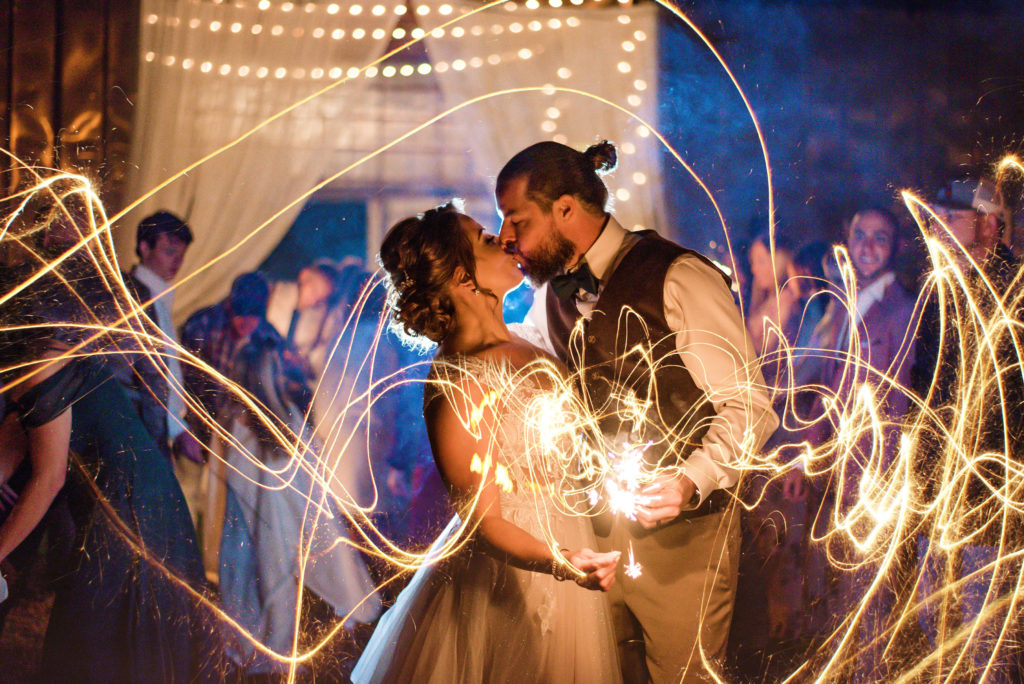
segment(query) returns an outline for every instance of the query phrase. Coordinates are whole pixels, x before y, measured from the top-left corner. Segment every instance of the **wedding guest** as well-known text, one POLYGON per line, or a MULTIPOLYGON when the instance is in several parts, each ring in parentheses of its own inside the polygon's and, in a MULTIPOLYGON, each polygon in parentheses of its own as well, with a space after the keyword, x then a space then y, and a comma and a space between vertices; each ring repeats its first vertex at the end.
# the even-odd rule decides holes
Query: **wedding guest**
MULTIPOLYGON (((758 504, 744 512, 738 607, 733 622, 732 651, 738 667, 751 676, 767 662, 778 661, 779 655, 812 636, 825 608, 825 568, 811 548, 812 521, 820 503, 820 492, 795 464, 784 474, 749 474, 744 483, 744 500, 758 504)), ((781 424, 766 444, 766 451, 777 451, 778 465, 787 466, 803 450, 795 448, 807 438, 802 422, 812 415, 816 392, 804 388, 808 379, 805 366, 821 357, 814 349, 813 333, 824 313, 827 298, 819 294, 824 284, 822 259, 829 246, 824 242, 813 242, 797 250, 788 264, 779 307, 789 311, 783 328, 789 353, 779 358, 778 368, 769 360, 766 376, 775 375, 774 409, 782 418, 781 424)))
MULTIPOLYGON (((75 326, 92 325, 91 330, 79 326, 72 336, 79 354, 88 354, 122 385, 143 425, 152 436, 166 425, 164 408, 155 397, 163 395, 166 385, 154 360, 154 349, 147 339, 154 330, 137 309, 133 289, 121 290, 116 275, 102 272, 107 259, 95 231, 101 228, 101 214, 81 195, 57 184, 52 187, 60 199, 47 198, 35 211, 30 226, 23 226, 25 238, 17 241, 21 249, 8 251, 4 268, 11 285, 33 278, 43 266, 54 269, 50 278, 67 282, 75 289, 54 294, 55 288, 32 287, 37 296, 33 316, 61 328, 73 323, 65 318, 73 311, 75 326), (68 298, 72 296, 78 305, 69 309, 68 298)), ((5 621, 6 615, 23 597, 52 588, 54 580, 65 575, 74 553, 75 528, 66 497, 61 491, 38 524, 8 557, 8 568, 15 571, 10 587, 12 598, 0 606, 0 625, 5 621)), ((25 448, 5 449, 6 467, 0 467, 0 479, 5 495, 0 506, 0 522, 5 519, 33 474, 29 467, 19 467, 25 448)), ((18 435, 9 435, 0 441, 11 447, 18 435)), ((12 413, 10 430, 17 425, 12 413)))
POLYGON ((771 251, 768 233, 761 233, 753 238, 748 252, 751 276, 751 289, 746 316, 746 325, 756 349, 762 356, 776 350, 779 344, 779 336, 770 331, 766 324, 771 324, 785 331, 793 326, 793 319, 799 316, 793 291, 785 287, 788 272, 795 250, 789 239, 779 233, 775 234, 775 250, 771 251))
MULTIPOLYGON (((240 343, 248 339, 266 339, 286 352, 287 348, 282 337, 265 317, 270 290, 268 280, 259 271, 241 274, 234 280, 228 297, 218 303, 201 309, 190 316, 182 326, 180 333, 182 347, 196 355, 219 373, 231 375, 230 363, 240 343)), ((189 364, 184 368, 185 384, 191 395, 201 402, 207 416, 215 416, 227 392, 226 383, 220 382, 209 373, 189 364)), ((300 364, 288 360, 293 356, 286 353, 282 380, 287 384, 291 398, 301 406, 306 396, 305 390, 292 385, 305 382, 300 364)), ((190 426, 198 437, 209 439, 209 426, 197 416, 191 416, 190 426)))
POLYGON ((1021 564, 1009 558, 1021 548, 1021 516, 992 495, 1006 486, 1006 468, 1019 468, 1024 426, 1020 408, 1024 403, 1024 387, 1019 366, 1019 335, 1006 326, 993 324, 1006 318, 1016 324, 1021 318, 1020 262, 1002 240, 1007 218, 1004 202, 988 179, 955 179, 941 188, 931 203, 935 213, 928 232, 948 248, 953 258, 953 277, 964 281, 930 285, 916 340, 917 354, 910 378, 916 394, 928 399, 929 429, 920 448, 919 475, 924 486, 926 503, 935 500, 943 486, 953 489, 948 495, 963 502, 963 512, 952 517, 945 535, 964 541, 946 550, 934 542, 939 532, 929 519, 918 538, 919 599, 923 601, 918 620, 932 647, 965 628, 976 628, 969 642, 957 651, 966 654, 958 665, 954 656, 939 662, 937 676, 956 678, 986 671, 986 682, 1020 681, 1011 649, 1019 634, 1019 624, 1001 608, 983 617, 983 609, 995 606, 1012 592, 1021 564), (978 387, 964 376, 960 366, 975 354, 984 366, 988 384, 978 387), (973 338, 970 330, 976 322, 962 318, 974 307, 988 330, 983 341, 973 338), (968 409, 973 416, 955 443, 945 430, 955 425, 968 409), (964 478, 954 476, 967 459, 973 465, 964 478), (951 582, 958 582, 958 591, 949 595, 938 593, 951 582), (946 304, 939 303, 938 288, 946 288, 946 304), (999 637, 1009 639, 995 649, 999 637), (995 457, 978 459, 984 453, 995 457))
MULTIPOLYGON (((840 314, 841 322, 834 348, 838 351, 822 370, 824 382, 838 393, 847 392, 859 382, 879 383, 878 373, 891 374, 903 389, 909 386, 910 371, 914 358, 914 346, 907 341, 907 331, 911 329, 915 297, 902 286, 894 270, 893 261, 896 255, 898 223, 892 213, 880 208, 869 208, 856 213, 850 222, 847 238, 847 247, 856 277, 855 298, 847 315, 840 314), (851 373, 851 360, 858 364, 851 373)), ((895 391, 885 394, 885 413, 896 420, 905 415, 909 407, 909 398, 906 392, 895 391)), ((896 446, 892 441, 896 433, 890 432, 887 437, 886 452, 894 456, 896 446)), ((832 301, 829 306, 842 306, 838 301, 832 301)))
MULTIPOLYGON (((378 528, 396 542, 406 543, 411 527, 418 524, 416 516, 427 511, 412 511, 411 506, 415 493, 413 478, 417 467, 426 464, 433 468, 421 415, 424 366, 408 368, 406 363, 421 361, 407 353, 396 336, 386 333, 386 287, 359 263, 350 262, 339 269, 333 327, 323 335, 332 348, 319 380, 321 390, 313 401, 318 435, 325 443, 325 457, 334 476, 335 486, 360 503, 377 502, 373 515, 378 528)), ((430 538, 431 542, 442 529, 443 525, 430 538)))
MULTIPOLYGON (((156 349, 145 339, 156 331, 140 318, 141 312, 125 315, 140 302, 135 280, 127 274, 120 274, 134 302, 124 298, 110 279, 101 275, 103 257, 91 232, 99 227, 100 216, 77 195, 69 194, 58 202, 48 202, 37 212, 35 233, 38 252, 29 260, 33 263, 53 263, 64 256, 55 270, 75 286, 75 293, 82 301, 84 314, 90 314, 96 323, 114 323, 123 317, 116 333, 108 331, 87 345, 85 352, 101 353, 109 370, 124 387, 147 429, 159 444, 166 440, 167 410, 164 404, 169 388, 158 366, 156 349)), ((153 304, 145 308, 145 314, 155 321, 157 314, 153 304)))
MULTIPOLYGON (((874 466, 884 473, 897 459, 902 422, 908 413, 910 372, 916 350, 909 332, 913 330, 915 297, 904 289, 893 270, 898 228, 897 219, 884 208, 867 208, 856 213, 849 223, 846 244, 856 277, 855 296, 848 308, 837 299, 829 303, 831 313, 822 321, 838 325, 832 349, 820 366, 820 377, 809 379, 826 387, 837 402, 832 405, 851 407, 862 384, 875 389, 882 426, 878 434, 868 434, 837 444, 839 462, 827 492, 829 504, 820 515, 827 519, 831 514, 842 518, 860 504, 862 473, 877 454, 874 466)), ((894 576, 871 589, 878 569, 877 564, 861 558, 851 544, 836 551, 850 567, 836 570, 832 592, 833 614, 840 620, 848 619, 863 600, 869 601, 853 634, 859 655, 849 665, 848 676, 857 681, 874 681, 888 677, 881 645, 874 639, 890 621, 895 599, 894 576)), ((820 420, 812 431, 811 442, 821 444, 835 437, 826 426, 836 422, 820 420)), ((811 347, 825 346, 825 336, 833 331, 820 324, 811 347)))
MULTIPOLYGON (((339 304, 346 291, 341 281, 343 266, 327 258, 322 258, 301 269, 295 282, 281 281, 274 284, 268 305, 268 319, 287 341, 307 367, 307 373, 311 381, 319 377, 331 349, 331 334, 343 324, 347 312, 339 310, 339 304)), ((362 264, 357 260, 348 260, 345 265, 358 267, 362 264)))
POLYGON ((799 248, 787 268, 787 288, 792 290, 792 294, 797 302, 795 309, 800 312, 802 319, 797 327, 799 331, 792 343, 797 356, 802 356, 818 323, 824 314, 827 303, 824 297, 817 296, 827 285, 823 263, 830 249, 829 245, 822 241, 813 241, 799 248))
MULTIPOLYGON (((193 354, 223 376, 232 377, 231 361, 243 340, 268 338, 283 347, 283 339, 264 317, 269 293, 269 284, 263 274, 252 272, 238 276, 233 282, 230 293, 223 301, 201 309, 187 319, 180 332, 182 348, 193 354)), ((212 440, 212 425, 229 394, 229 380, 222 379, 193 363, 183 363, 185 389, 202 407, 201 411, 188 411, 187 418, 189 429, 204 445, 204 459, 212 440)), ((212 511, 208 511, 208 464, 200 463, 187 466, 193 473, 192 477, 182 478, 182 485, 200 535, 200 543, 208 560, 217 554, 209 545, 220 536, 212 531, 219 529, 220 521, 212 518, 212 511)), ((285 357, 282 367, 282 382, 291 390, 294 401, 304 402, 306 397, 305 379, 302 367, 285 357)))
MULTIPOLYGON (((64 356, 67 350, 80 344, 95 316, 57 275, 37 279, 32 287, 4 304, 6 329, 0 344, 0 368, 8 369, 2 381, 10 386, 2 419, 3 443, 23 446, 18 468, 27 472, 15 504, 0 527, 0 562, 6 559, 38 525, 60 490, 73 521, 70 555, 56 589, 41 660, 40 681, 78 682, 149 681, 175 682, 218 681, 224 676, 218 633, 206 595, 206 585, 192 524, 172 467, 146 429, 121 384, 114 379, 100 358, 88 355, 64 356)), ((3 292, 9 292, 16 282, 4 282, 3 292)))
MULTIPOLYGON (((177 333, 172 320, 174 290, 172 284, 180 269, 186 252, 193 239, 191 228, 184 220, 167 211, 158 211, 139 222, 136 235, 136 251, 139 261, 130 271, 131 282, 142 303, 151 303, 156 315, 154 321, 165 339, 165 348, 160 356, 160 365, 169 378, 169 385, 162 389, 166 394, 157 398, 164 409, 161 423, 153 428, 155 440, 168 455, 173 454, 193 463, 202 461, 201 446, 198 441, 186 428, 184 423, 183 374, 179 358, 175 350, 178 343, 177 333)), ((191 469, 178 472, 184 479, 195 478, 195 473, 191 469)))
MULTIPOLYGON (((355 509, 325 493, 322 478, 331 479, 332 471, 287 381, 289 364, 283 339, 263 317, 264 291, 252 274, 238 278, 229 301, 232 348, 223 362, 225 376, 258 401, 257 410, 235 392, 221 392, 215 417, 231 439, 220 439, 214 449, 222 458, 211 467, 211 487, 224 486, 209 517, 221 522, 218 569, 220 595, 225 611, 265 646, 282 655, 291 652, 299 614, 297 610, 302 591, 314 593, 349 627, 373 621, 380 612, 380 599, 374 594, 375 585, 350 537, 344 513, 355 509), (250 299, 245 296, 250 285, 259 296, 250 299)), ((256 649, 244 635, 235 640, 230 654, 248 676, 286 674, 290 664, 256 649)))

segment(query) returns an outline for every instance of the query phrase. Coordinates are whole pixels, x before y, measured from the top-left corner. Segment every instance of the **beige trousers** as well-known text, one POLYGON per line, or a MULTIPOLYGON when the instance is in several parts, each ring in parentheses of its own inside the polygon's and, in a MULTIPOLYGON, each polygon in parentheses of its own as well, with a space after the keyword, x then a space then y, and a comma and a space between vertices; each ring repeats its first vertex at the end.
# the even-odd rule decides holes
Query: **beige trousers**
POLYGON ((617 515, 605 530, 599 522, 595 524, 599 545, 603 551, 618 550, 623 554, 614 586, 609 593, 625 682, 686 683, 712 681, 705 660, 718 671, 724 658, 735 597, 740 545, 739 512, 732 507, 724 511, 690 519, 681 519, 649 532, 617 515), (642 566, 642 574, 634 579, 623 574, 631 543, 635 560, 642 566))

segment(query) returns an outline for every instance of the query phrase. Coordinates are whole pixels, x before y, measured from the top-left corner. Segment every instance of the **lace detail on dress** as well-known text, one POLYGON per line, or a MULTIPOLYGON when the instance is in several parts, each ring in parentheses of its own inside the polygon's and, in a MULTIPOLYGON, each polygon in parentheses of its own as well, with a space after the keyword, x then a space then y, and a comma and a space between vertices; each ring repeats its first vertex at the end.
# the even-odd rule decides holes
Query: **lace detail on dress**
MULTIPOLYGON (((429 373, 424 393, 424 408, 436 400, 446 400, 459 392, 458 386, 465 381, 476 383, 486 393, 493 393, 498 419, 493 447, 490 453, 495 467, 503 468, 509 477, 500 494, 502 517, 539 539, 548 539, 552 533, 550 519, 557 507, 552 498, 558 463, 550 457, 551 449, 538 449, 538 431, 530 418, 546 408, 540 404, 555 393, 544 389, 527 373, 504 360, 493 360, 464 355, 450 355, 436 358, 429 373)), ((542 631, 546 633, 551 630, 551 618, 555 610, 555 593, 547 575, 531 573, 531 582, 542 581, 538 588, 543 597, 536 609, 542 631)))
MULTIPOLYGON (((556 582, 550 575, 515 568, 486 553, 468 549, 434 565, 422 567, 380 622, 351 677, 356 684, 402 683, 447 684, 451 682, 525 681, 548 682, 620 682, 616 643, 605 597, 567 582, 556 582)), ((542 363, 519 370, 509 362, 448 355, 434 359, 424 393, 425 404, 456 399, 463 386, 477 384, 497 418, 492 445, 480 456, 490 463, 496 481, 500 466, 509 479, 499 489, 502 517, 536 537, 566 548, 597 547, 589 519, 568 514, 552 492, 561 486, 560 457, 569 452, 546 433, 548 426, 569 425, 558 413, 564 399, 533 371, 542 369, 542 363)), ((432 548, 441 549, 462 527, 457 516, 432 548)), ((560 379, 553 386, 561 389, 560 379)))
MULTIPOLYGON (((560 423, 551 416, 564 408, 556 392, 544 388, 534 378, 537 367, 518 368, 505 360, 494 360, 464 355, 449 355, 436 358, 429 372, 424 393, 424 408, 440 398, 453 398, 459 395, 463 383, 473 383, 483 392, 498 418, 490 456, 508 471, 515 492, 525 489, 534 489, 559 478, 561 466, 554 456, 556 446, 546 442, 541 422, 560 423)), ((533 506, 535 495, 524 491, 533 506)), ((506 488, 502 498, 505 503, 506 488)))
POLYGON ((526 323, 511 323, 506 326, 510 332, 532 345, 542 350, 548 351, 548 344, 540 330, 536 326, 526 323))

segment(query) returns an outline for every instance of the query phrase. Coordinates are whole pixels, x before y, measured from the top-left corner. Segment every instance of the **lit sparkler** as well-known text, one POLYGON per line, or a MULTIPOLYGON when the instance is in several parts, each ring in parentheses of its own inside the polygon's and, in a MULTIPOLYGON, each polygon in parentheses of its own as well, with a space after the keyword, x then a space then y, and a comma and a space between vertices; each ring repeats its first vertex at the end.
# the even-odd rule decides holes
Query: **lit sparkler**
POLYGON ((627 444, 621 452, 608 452, 607 457, 609 472, 606 482, 605 490, 610 510, 614 513, 620 513, 630 520, 636 521, 637 508, 646 504, 648 498, 639 493, 644 485, 650 482, 652 478, 645 465, 643 457, 645 451, 653 445, 650 441, 645 444, 637 446, 627 444))
POLYGON ((628 547, 628 561, 624 570, 624 574, 631 579, 636 579, 642 575, 642 565, 635 560, 635 558, 631 540, 628 547))

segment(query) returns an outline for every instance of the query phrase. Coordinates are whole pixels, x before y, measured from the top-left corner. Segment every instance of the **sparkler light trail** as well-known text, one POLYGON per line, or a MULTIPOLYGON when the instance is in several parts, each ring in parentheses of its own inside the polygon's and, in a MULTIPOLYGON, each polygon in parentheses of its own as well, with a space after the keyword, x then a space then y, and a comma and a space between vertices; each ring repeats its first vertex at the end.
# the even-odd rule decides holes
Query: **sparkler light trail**
MULTIPOLYGON (((898 381, 898 368, 876 369, 863 356, 856 324, 842 350, 792 348, 775 326, 781 345, 773 358, 788 370, 786 386, 773 388, 784 424, 795 431, 820 427, 831 436, 819 443, 784 444, 768 454, 742 449, 736 470, 782 478, 794 465, 784 457, 795 449, 807 477, 830 486, 837 502, 812 542, 825 551, 835 573, 863 576, 861 601, 790 674, 789 681, 846 681, 860 661, 882 652, 893 681, 957 681, 995 676, 1019 643, 1024 569, 1024 467, 1018 459, 1021 367, 1022 274, 998 284, 966 246, 945 239, 950 229, 925 201, 906 191, 902 199, 920 229, 933 268, 925 282, 918 309, 938 300, 941 357, 960 379, 952 396, 941 396, 938 372, 923 396, 898 381), (844 363, 847 392, 794 384, 793 361, 801 355, 826 357, 844 363), (897 420, 886 409, 896 395, 908 397, 915 410, 897 420), (799 411, 792 397, 809 391, 820 408, 809 414, 799 411), (921 629, 934 632, 933 644, 922 645, 921 629), (969 598, 977 610, 962 610, 969 598)), ((460 552, 474 537, 473 512, 484 485, 493 482, 505 493, 528 491, 541 522, 554 513, 588 516, 607 512, 633 519, 645 485, 680 468, 644 459, 647 450, 670 453, 693 436, 663 431, 653 440, 644 428, 654 423, 653 407, 624 394, 595 409, 579 388, 586 385, 550 362, 539 361, 522 368, 493 368, 483 402, 471 406, 464 426, 477 435, 485 415, 496 410, 519 411, 531 417, 526 435, 500 435, 471 461, 482 487, 461 511, 458 530, 430 553, 403 548, 374 523, 378 491, 367 504, 347 489, 319 443, 281 419, 246 390, 186 349, 171 348, 123 282, 110 228, 132 208, 168 184, 306 102, 344 83, 345 78, 304 99, 175 175, 109 219, 91 183, 79 175, 34 168, 14 159, 37 182, 8 196, 0 240, 24 254, 32 272, 0 293, 0 309, 50 276, 75 295, 77 286, 62 270, 72 259, 87 265, 111 293, 114 308, 82 320, 34 324, 43 331, 73 328, 79 341, 54 359, 28 359, 5 370, 4 393, 65 358, 129 349, 146 355, 217 441, 239 453, 264 476, 259 482, 238 468, 235 473, 264 488, 296 491, 306 501, 306 519, 313 530, 324 520, 341 519, 353 533, 334 540, 394 569, 377 590, 399 581, 403 574, 460 552), (173 381, 165 361, 170 352, 220 386, 250 414, 289 458, 271 468, 173 381), (59 217, 75 223, 82 233, 75 244, 54 259, 33 248, 33 233, 49 230, 59 217), (600 424, 611 415, 637 430, 619 440, 605 435, 600 424), (57 207, 48 224, 32 224, 32 210, 40 201, 57 207), (507 443, 523 446, 511 459, 507 443)), ((374 447, 365 428, 379 401, 408 383, 421 383, 457 406, 468 402, 460 379, 467 371, 455 360, 440 360, 429 380, 408 380, 403 372, 374 376, 372 352, 364 358, 351 358, 353 331, 377 279, 366 287, 332 351, 350 371, 369 379, 365 386, 332 397, 340 416, 331 434, 344 455, 357 439, 366 441, 365 458, 373 461, 374 447)), ((646 125, 714 205, 727 243, 730 233, 713 194, 655 126, 622 105, 580 90, 528 84, 475 97, 424 122, 309 189, 217 258, 225 258, 289 208, 360 165, 459 110, 489 99, 550 89, 599 102, 646 125)), ((289 652, 274 652, 206 598, 192 593, 256 650, 288 667, 290 678, 340 636, 358 605, 304 650, 295 639, 289 652)), ((775 217, 772 177, 764 135, 741 85, 713 45, 677 7, 659 2, 694 31, 725 70, 748 111, 764 157, 770 216, 775 217)), ((836 252, 844 280, 834 299, 852 321, 856 311, 856 277, 845 250, 836 252)), ((1024 174, 1020 159, 1009 155, 995 166, 999 175, 1024 174)), ((315 549, 310 537, 298 540, 300 579, 315 549)), ((121 535, 147 563, 159 565, 125 525, 121 535)), ((643 569, 630 544, 624 574, 635 580, 643 569)), ((645 357, 651 375, 675 359, 645 357)), ((235 469, 216 449, 210 458, 235 469)), ((553 553, 560 554, 557 538, 547 535, 553 553)), ((474 10, 473 15, 502 4, 494 1, 474 10)), ((755 499, 737 501, 750 510, 760 502, 755 499)), ((917 327, 906 330, 907 352, 917 327)), ((444 22, 444 29, 466 19, 466 15, 444 22)), ((0 319, 3 332, 19 327, 0 319)))
MULTIPOLYGON (((978 649, 1010 642, 1019 612, 1020 551, 1013 522, 1024 512, 1021 496, 1024 470, 1009 453, 982 448, 982 435, 993 427, 982 418, 1002 420, 998 429, 1009 437, 1012 427, 1005 423, 1008 386, 1019 378, 1020 288, 1003 294, 962 246, 950 247, 923 228, 936 267, 925 289, 953 302, 947 327, 961 331, 955 347, 947 350, 962 377, 972 378, 946 406, 934 406, 896 381, 894 372, 876 370, 859 356, 860 341, 852 334, 848 349, 839 351, 858 390, 850 397, 837 396, 822 387, 787 387, 786 394, 809 389, 822 395, 822 415, 799 415, 787 405, 784 420, 806 427, 824 421, 835 426, 835 437, 818 446, 803 445, 801 462, 814 478, 836 477, 838 500, 854 502, 846 509, 837 507, 820 542, 839 572, 873 572, 861 608, 831 634, 828 660, 807 662, 794 676, 841 680, 843 669, 856 661, 866 647, 858 637, 858 622, 900 568, 900 553, 924 536, 944 558, 964 552, 983 532, 998 531, 998 554, 965 579, 958 579, 927 595, 907 591, 874 638, 904 667, 905 679, 941 666, 956 674, 999 666, 994 654, 988 662, 977 660, 978 649), (938 607, 953 610, 970 578, 986 581, 986 603, 974 625, 952 625, 941 649, 925 652, 911 650, 906 632, 938 607), (911 395, 919 410, 913 419, 894 426, 885 416, 886 397, 895 391, 911 395), (939 448, 937 466, 923 478, 916 466, 924 443, 939 448), (987 495, 981 502, 966 496, 968 488, 995 467, 1006 474, 1001 481, 982 479, 987 495), (852 461, 849 445, 868 442, 867 461, 852 461), (845 490, 848 468, 860 472, 855 491, 845 490), (884 453, 894 429, 899 435, 896 455, 884 453), (971 266, 967 274, 958 265, 965 256, 971 266)), ((519 369, 497 369, 482 403, 469 408, 466 429, 477 432, 486 412, 521 401, 533 427, 526 435, 500 437, 523 444, 520 458, 498 463, 489 451, 473 459, 483 482, 494 481, 507 493, 520 488, 534 493, 539 516, 553 510, 589 516, 605 507, 628 516, 644 483, 678 466, 651 466, 641 458, 653 441, 609 443, 598 423, 608 416, 591 413, 577 392, 578 382, 547 361, 519 369)), ((358 531, 356 538, 336 540, 407 571, 457 552, 471 536, 470 524, 429 557, 401 549, 372 524, 372 508, 332 494, 332 470, 317 461, 317 446, 290 430, 245 391, 185 350, 178 350, 185 362, 212 376, 250 410, 293 457, 287 467, 270 472, 280 478, 275 487, 291 487, 297 467, 320 486, 307 492, 311 519, 341 515, 358 531)), ((65 355, 85 353, 103 335, 130 339, 162 365, 162 339, 136 303, 125 297, 119 319, 89 323, 55 322, 54 326, 76 325, 85 339, 65 355)), ((102 223, 92 223, 72 253, 83 256, 116 288, 123 287, 102 223)), ((32 189, 66 203, 78 192, 95 201, 84 179, 65 174, 32 189), (71 184, 72 192, 56 193, 61 183, 71 184)), ((465 370, 446 360, 430 383, 454 404, 465 403, 460 384, 452 379, 465 370)), ((623 392, 615 409, 622 423, 642 428, 652 407, 623 392)), ((782 474, 786 470, 775 454, 745 453, 737 469, 782 474)), ((308 661, 341 631, 342 620, 313 649, 289 654, 263 652, 292 665, 308 661)), ((376 400, 398 379, 386 376, 366 391, 373 396, 339 397, 349 407, 376 400)), ((191 406, 215 433, 241 451, 246 449, 193 399, 191 406)), ((838 250, 846 287, 839 300, 849 308, 855 294, 855 278, 845 252, 838 250)), ((922 200, 906 193, 907 208, 925 225, 928 219, 942 224, 922 200)), ((2 389, 9 390, 50 361, 27 362, 2 389)), ((3 238, 31 251, 30 243, 12 227, 18 217, 9 217, 3 238)), ((778 352, 789 364, 796 353, 837 354, 834 350, 801 350, 784 347, 778 352)), ((643 561, 630 552, 625 572, 635 578, 643 561)), ((59 273, 60 263, 39 260, 37 269, 59 273)), ((650 373, 672 360, 650 358, 650 373)), ((669 433, 664 439, 686 441, 690 436, 669 433)))
POLYGON ((624 570, 624 574, 631 579, 637 579, 642 573, 642 565, 635 560, 634 554, 632 546, 632 542, 630 542, 628 549, 628 560, 624 570))

